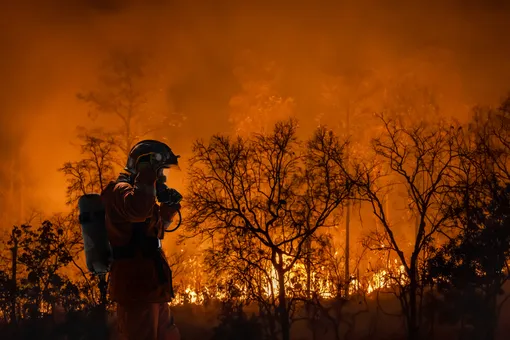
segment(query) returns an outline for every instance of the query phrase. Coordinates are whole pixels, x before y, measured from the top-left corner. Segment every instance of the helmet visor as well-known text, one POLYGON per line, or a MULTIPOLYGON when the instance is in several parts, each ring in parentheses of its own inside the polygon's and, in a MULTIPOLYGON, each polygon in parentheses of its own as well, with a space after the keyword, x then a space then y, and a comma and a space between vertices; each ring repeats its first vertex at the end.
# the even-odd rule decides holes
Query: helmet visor
POLYGON ((179 166, 177 165, 168 165, 158 170, 158 177, 162 177, 169 178, 170 174, 175 171, 179 171, 181 170, 179 166))
POLYGON ((181 156, 173 154, 170 150, 169 152, 164 152, 161 154, 159 154, 160 159, 157 160, 160 162, 165 166, 179 165, 178 164, 178 158, 181 156))

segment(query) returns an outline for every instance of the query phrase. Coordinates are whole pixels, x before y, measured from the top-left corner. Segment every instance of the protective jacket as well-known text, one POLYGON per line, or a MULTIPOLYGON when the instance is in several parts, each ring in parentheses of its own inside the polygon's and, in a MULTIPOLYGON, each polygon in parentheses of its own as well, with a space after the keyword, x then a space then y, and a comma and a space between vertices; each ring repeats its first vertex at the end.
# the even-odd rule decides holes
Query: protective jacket
POLYGON ((138 173, 133 181, 129 175, 121 175, 117 181, 110 183, 103 191, 101 196, 105 207, 105 215, 108 238, 113 250, 113 261, 110 272, 109 285, 110 298, 115 302, 124 304, 129 303, 156 303, 169 302, 173 298, 172 281, 172 273, 164 254, 159 246, 161 242, 158 238, 163 227, 163 221, 172 216, 164 217, 165 211, 156 202, 155 192, 156 172, 148 168, 138 173))

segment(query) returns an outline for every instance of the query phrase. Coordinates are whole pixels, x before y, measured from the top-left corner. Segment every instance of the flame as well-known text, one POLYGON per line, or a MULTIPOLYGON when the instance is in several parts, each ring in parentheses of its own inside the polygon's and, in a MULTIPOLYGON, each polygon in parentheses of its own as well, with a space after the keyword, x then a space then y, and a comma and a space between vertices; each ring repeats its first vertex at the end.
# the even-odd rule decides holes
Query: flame
MULTIPOLYGON (((369 295, 380 290, 389 289, 399 284, 404 285, 408 282, 404 266, 395 259, 387 264, 386 268, 383 268, 369 272, 363 277, 353 278, 349 284, 349 294, 363 293, 369 295)), ((216 287, 210 286, 197 287, 201 285, 196 282, 190 282, 177 291, 174 300, 169 304, 173 306, 187 304, 203 305, 208 300, 212 299, 221 301, 225 301, 228 297, 226 293, 216 287)), ((304 296, 307 292, 307 270, 305 265, 301 263, 295 263, 291 270, 286 273, 284 280, 287 295, 299 295, 304 296)), ((311 270, 309 279, 310 290, 321 298, 325 299, 329 299, 333 298, 339 294, 338 287, 333 279, 330 275, 323 275, 311 270)), ((270 279, 263 282, 263 292, 266 297, 270 297, 279 293, 279 284, 278 275, 275 269, 271 267, 268 271, 270 279)), ((248 297, 247 288, 236 283, 235 287, 240 293, 240 299, 244 299, 248 297)), ((188 263, 201 269, 201 265, 197 260, 188 263)), ((284 261, 290 261, 290 258, 285 258, 284 261)), ((326 268, 322 267, 319 269, 323 270, 326 268)))

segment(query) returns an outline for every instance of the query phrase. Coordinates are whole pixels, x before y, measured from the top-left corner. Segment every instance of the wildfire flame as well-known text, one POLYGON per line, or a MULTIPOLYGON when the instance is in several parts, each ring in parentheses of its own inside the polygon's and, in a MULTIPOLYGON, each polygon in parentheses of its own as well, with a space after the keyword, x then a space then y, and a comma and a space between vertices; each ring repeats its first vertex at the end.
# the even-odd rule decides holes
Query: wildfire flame
MULTIPOLYGON (((404 266, 399 264, 396 259, 392 262, 388 262, 387 267, 376 271, 372 271, 363 277, 353 278, 349 284, 349 294, 365 294, 370 295, 377 291, 390 288, 398 284, 406 284, 407 280, 404 266)), ((203 305, 208 299, 213 299, 223 301, 227 298, 227 294, 218 289, 210 289, 218 287, 204 287, 200 289, 193 288, 199 286, 195 283, 190 283, 178 289, 174 300, 169 304, 173 306, 187 304, 203 305)), ((310 286, 313 287, 313 292, 323 299, 329 299, 333 298, 339 294, 338 289, 333 279, 328 275, 324 277, 318 273, 312 271, 310 274, 310 286)), ((287 294, 293 294, 297 291, 302 293, 306 291, 307 283, 307 274, 306 265, 297 262, 290 271, 286 274, 285 281, 287 294)), ((268 298, 273 294, 277 294, 279 290, 277 271, 272 267, 269 271, 271 279, 264 283, 264 293, 268 298)), ((236 285, 242 299, 247 297, 248 293, 244 287, 236 285)), ((197 266, 197 261, 193 263, 197 266)))

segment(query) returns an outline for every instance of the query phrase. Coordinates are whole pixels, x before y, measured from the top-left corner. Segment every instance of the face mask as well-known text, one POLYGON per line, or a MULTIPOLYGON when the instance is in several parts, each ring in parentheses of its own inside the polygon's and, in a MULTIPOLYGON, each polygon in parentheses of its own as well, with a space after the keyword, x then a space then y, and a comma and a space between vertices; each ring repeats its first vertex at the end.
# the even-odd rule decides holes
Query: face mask
POLYGON ((162 168, 158 170, 157 178, 157 182, 161 184, 164 184, 166 182, 167 178, 167 174, 169 170, 170 169, 162 168))

